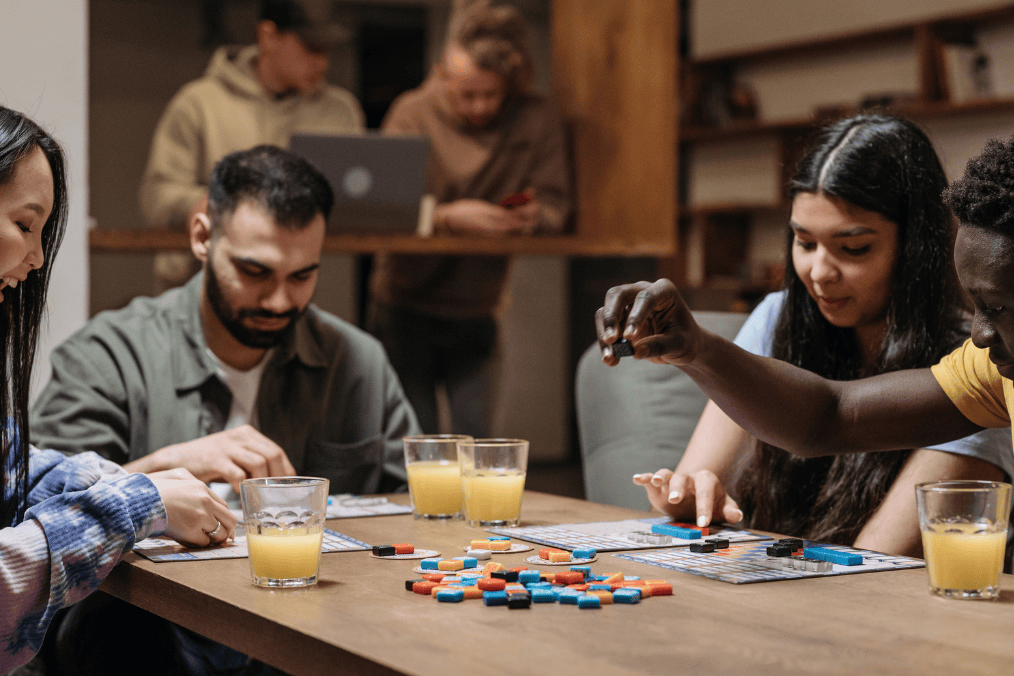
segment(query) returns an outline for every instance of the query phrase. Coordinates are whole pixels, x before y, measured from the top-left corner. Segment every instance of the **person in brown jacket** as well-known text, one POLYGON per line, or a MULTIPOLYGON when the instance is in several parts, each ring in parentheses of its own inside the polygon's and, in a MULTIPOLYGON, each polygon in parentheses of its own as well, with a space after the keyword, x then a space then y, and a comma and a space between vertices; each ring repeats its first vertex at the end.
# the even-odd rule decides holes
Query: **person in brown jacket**
MULTIPOLYGON (((532 91, 534 71, 525 22, 516 8, 479 2, 464 9, 454 20, 443 55, 423 85, 396 98, 382 126, 388 133, 428 135, 431 145, 427 191, 437 197, 433 226, 436 232, 493 237, 562 232, 573 207, 563 125, 550 99, 532 91)), ((377 255, 370 281, 371 304, 366 327, 382 341, 426 433, 438 432, 436 386, 443 383, 448 394, 454 431, 480 437, 489 436, 497 367, 497 317, 509 272, 509 258, 499 256, 384 255, 377 255)))
MULTIPOLYGON (((366 121, 358 100, 349 91, 325 82, 331 48, 346 37, 347 30, 331 18, 330 0, 261 0, 255 45, 218 48, 202 77, 185 85, 168 104, 154 132, 150 153, 138 195, 147 227, 182 231, 189 227, 194 214, 206 208, 209 177, 216 163, 228 154, 266 143, 286 148, 293 133, 361 133, 366 121)), ((156 257, 155 268, 159 291, 181 284, 198 270, 189 252, 163 252, 156 257)))

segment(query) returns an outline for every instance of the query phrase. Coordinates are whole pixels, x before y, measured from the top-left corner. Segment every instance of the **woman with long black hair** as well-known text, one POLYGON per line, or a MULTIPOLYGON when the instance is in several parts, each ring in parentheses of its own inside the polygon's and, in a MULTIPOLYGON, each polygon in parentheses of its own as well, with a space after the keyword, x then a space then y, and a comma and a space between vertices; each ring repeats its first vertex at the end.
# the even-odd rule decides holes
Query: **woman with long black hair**
MULTIPOLYGON (((834 380, 850 380, 893 371, 930 366, 965 340, 969 328, 951 258, 953 230, 951 217, 940 195, 948 183, 930 140, 914 123, 895 117, 864 114, 822 128, 797 167, 789 187, 792 209, 787 236, 785 288, 761 301, 735 341, 750 352, 778 358, 834 380)), ((710 401, 676 470, 634 475, 634 483, 644 486, 655 509, 705 526, 712 521, 744 522, 746 526, 814 540, 898 554, 920 555, 921 549, 913 486, 916 482, 956 478, 999 479, 1013 472, 1008 429, 984 431, 971 437, 932 448, 803 458, 754 440, 710 401), (738 475, 732 499, 724 489, 738 475)))
POLYGON ((67 190, 63 151, 53 138, 25 116, 0 105, 0 422, 0 484, 0 674, 27 661, 38 651, 54 613, 93 592, 124 553, 130 551, 136 541, 162 532, 181 542, 200 546, 223 541, 232 535, 237 520, 221 500, 183 469, 149 475, 132 474, 90 452, 68 458, 55 451, 41 451, 30 447, 28 420, 30 377, 43 315, 52 263, 67 224, 67 190))

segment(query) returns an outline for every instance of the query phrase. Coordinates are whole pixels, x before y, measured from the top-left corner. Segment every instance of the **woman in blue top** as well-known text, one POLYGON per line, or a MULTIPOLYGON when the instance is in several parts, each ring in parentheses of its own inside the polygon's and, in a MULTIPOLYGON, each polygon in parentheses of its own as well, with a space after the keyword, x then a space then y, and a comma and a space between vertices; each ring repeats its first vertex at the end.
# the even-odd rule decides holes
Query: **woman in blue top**
POLYGON ((233 533, 236 520, 223 502, 183 469, 149 475, 130 474, 91 452, 68 458, 54 451, 39 451, 29 446, 28 419, 30 374, 37 345, 52 262, 63 235, 67 218, 67 195, 63 153, 55 140, 22 114, 0 106, 0 384, 0 428, 0 674, 28 661, 39 649, 54 613, 93 592, 119 559, 140 539, 163 532, 183 543, 202 545, 223 541, 233 533))
MULTIPOLYGON (((793 363, 830 379, 848 380, 896 370, 930 366, 968 337, 967 321, 951 259, 952 220, 941 198, 947 180, 929 139, 915 124, 898 118, 873 115, 845 119, 822 129, 798 166, 790 184, 791 210, 784 290, 765 299, 744 326, 736 342, 746 349, 793 363)), ((953 478, 1003 479, 1014 471, 1009 450, 1009 430, 991 430, 936 448, 802 458, 753 439, 710 401, 676 470, 634 475, 634 482, 645 487, 653 507, 675 517, 707 525, 713 518, 789 535, 891 553, 921 555, 921 545, 913 486, 917 482, 953 478), (725 489, 738 476, 732 498, 725 489)))

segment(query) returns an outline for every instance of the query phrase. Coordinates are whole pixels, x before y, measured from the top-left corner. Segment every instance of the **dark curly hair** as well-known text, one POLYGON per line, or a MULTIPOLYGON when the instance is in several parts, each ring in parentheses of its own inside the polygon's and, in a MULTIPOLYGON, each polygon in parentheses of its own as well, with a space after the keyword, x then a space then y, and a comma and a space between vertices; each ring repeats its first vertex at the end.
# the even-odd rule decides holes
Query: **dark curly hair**
MULTIPOLYGON (((886 330, 875 362, 865 369, 854 329, 835 327, 826 320, 796 272, 792 260, 793 232, 787 232, 786 297, 775 326, 772 356, 833 380, 850 380, 886 372, 930 366, 954 348, 967 334, 957 279, 951 259, 953 226, 941 196, 947 180, 930 140, 918 126, 908 120, 882 115, 863 115, 835 122, 818 132, 791 179, 789 190, 791 198, 801 193, 823 194, 884 217, 897 224, 899 245, 886 315, 886 330)), ((750 527, 850 546, 884 499, 912 451, 908 450, 802 458, 765 443, 758 443, 753 459, 738 481, 736 494, 750 527)))
POLYGON ((943 193, 943 199, 962 224, 994 231, 1014 238, 1014 135, 1006 141, 992 139, 987 142, 982 152, 968 161, 964 175, 949 186, 943 193))

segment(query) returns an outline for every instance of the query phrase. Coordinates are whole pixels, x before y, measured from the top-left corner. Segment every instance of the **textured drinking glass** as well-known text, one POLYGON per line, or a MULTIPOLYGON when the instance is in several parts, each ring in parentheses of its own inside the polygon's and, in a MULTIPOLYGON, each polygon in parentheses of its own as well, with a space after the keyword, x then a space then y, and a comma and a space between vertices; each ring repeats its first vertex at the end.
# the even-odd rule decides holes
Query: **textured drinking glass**
POLYGON ((514 526, 518 525, 527 465, 529 441, 517 439, 480 439, 458 443, 458 460, 460 465, 465 519, 470 526, 514 526))
POLYGON ((931 593, 949 598, 968 599, 991 599, 998 596, 1006 542, 1008 520, 1011 504, 1011 484, 987 481, 955 481, 918 483, 916 490, 920 526, 931 593))
POLYGON ((254 584, 264 587, 280 588, 301 587, 317 584, 329 485, 328 479, 307 477, 250 478, 241 482, 241 499, 251 572, 254 584))
POLYGON ((457 453, 457 442, 473 440, 469 435, 437 434, 404 437, 403 441, 409 488, 413 506, 413 514, 416 519, 451 519, 460 517, 462 502, 461 481, 457 453))

